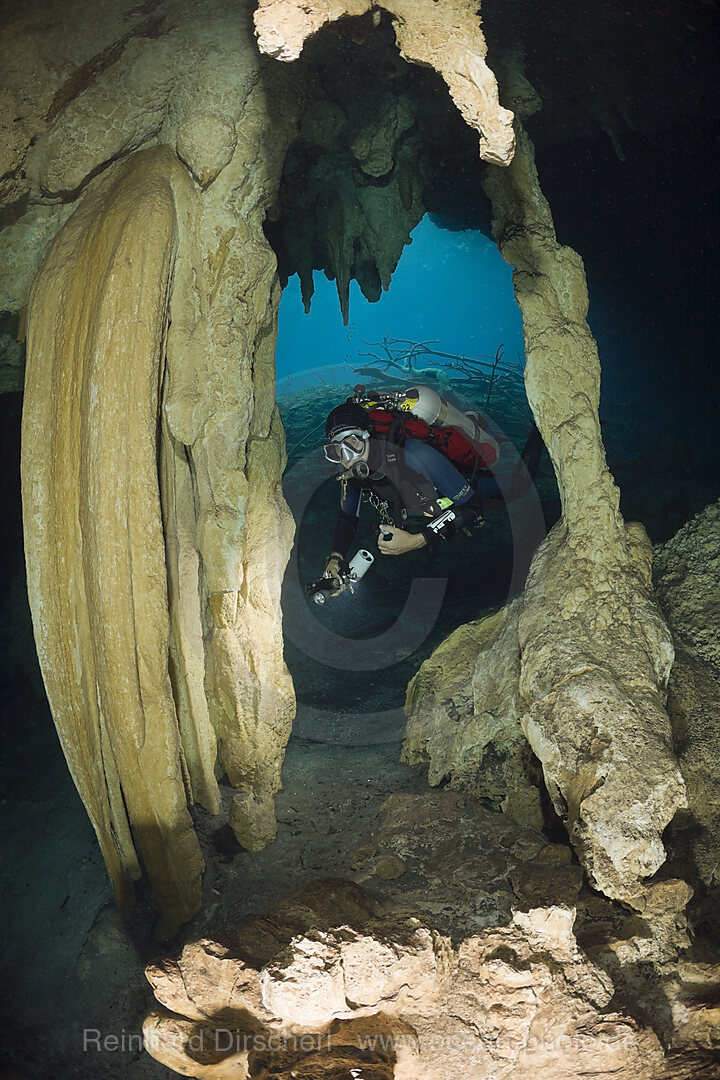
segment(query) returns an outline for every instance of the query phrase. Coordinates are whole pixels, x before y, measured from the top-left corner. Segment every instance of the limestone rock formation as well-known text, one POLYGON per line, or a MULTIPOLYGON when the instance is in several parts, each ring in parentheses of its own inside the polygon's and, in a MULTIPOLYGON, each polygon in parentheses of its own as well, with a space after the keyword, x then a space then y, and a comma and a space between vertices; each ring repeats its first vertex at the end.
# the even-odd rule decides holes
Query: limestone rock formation
POLYGON ((546 786, 593 883, 609 896, 633 903, 642 892, 641 881, 653 874, 666 859, 661 836, 677 809, 687 804, 684 784, 672 747, 672 732, 663 702, 673 653, 668 633, 653 600, 649 571, 650 544, 640 527, 628 531, 637 538, 638 557, 624 567, 589 562, 570 547, 563 524, 555 528, 538 552, 530 572, 520 621, 521 693, 531 705, 520 721, 536 756, 541 760, 546 786), (593 576, 597 591, 588 588, 593 576))
POLYGON ((169 630, 161 510, 155 461, 160 367, 165 334, 167 291, 179 237, 170 176, 182 171, 168 151, 153 151, 131 159, 96 185, 56 239, 33 288, 29 311, 28 360, 23 420, 23 488, 28 585, 39 656, 49 700, 71 772, 91 818, 119 901, 128 906, 128 879, 138 876, 137 846, 168 924, 176 926, 199 908, 202 861, 186 805, 177 722, 167 666, 169 630))
POLYGON ((694 879, 699 876, 705 896, 698 896, 698 903, 708 909, 707 916, 713 922, 718 896, 718 867, 720 863, 720 651, 718 644, 720 633, 720 558, 717 538, 720 525, 720 503, 709 506, 688 523, 671 540, 655 548, 654 576, 659 600, 676 642, 676 654, 669 685, 668 706, 679 763, 688 789, 688 812, 678 815, 672 827, 671 845, 677 862, 694 879))
MULTIPOLYGON (((273 360, 279 287, 263 226, 268 209, 277 207, 283 160, 301 122, 305 147, 335 147, 340 130, 348 123, 344 152, 352 172, 352 188, 341 189, 323 202, 319 231, 346 310, 349 277, 357 276, 369 296, 386 286, 410 225, 423 209, 412 147, 414 116, 407 101, 382 91, 371 123, 327 100, 323 114, 302 117, 309 80, 260 57, 249 31, 250 2, 231 7, 211 0, 200 19, 187 0, 172 0, 152 12, 118 1, 102 0, 89 16, 72 4, 48 40, 36 10, 16 15, 1 44, 8 85, 0 101, 6 131, 0 196, 9 209, 5 285, 8 309, 24 305, 31 277, 55 237, 29 311, 28 411, 23 446, 30 588, 45 680, 73 770, 90 810, 123 903, 141 851, 171 926, 197 906, 200 862, 183 798, 218 809, 217 773, 223 769, 238 790, 231 821, 241 841, 254 850, 274 836, 273 799, 294 704, 282 656, 279 591, 293 526, 282 497, 283 432, 275 405, 273 360), (147 209, 150 237, 157 238, 156 264, 145 251, 135 203, 147 209), (14 34, 28 40, 22 63, 13 55, 14 34), (149 808, 148 789, 157 781, 164 794, 149 808), (28 75, 27 59, 37 59, 40 78, 28 75)), ((540 801, 532 790, 533 762, 519 734, 519 723, 542 766, 547 788, 594 883, 616 897, 635 900, 640 882, 662 863, 661 831, 684 800, 683 783, 670 749, 670 726, 663 705, 673 646, 649 591, 649 550, 638 529, 627 530, 607 471, 596 411, 600 380, 597 350, 585 322, 588 302, 581 259, 558 243, 537 179, 532 146, 519 125, 515 157, 506 169, 489 165, 487 186, 502 254, 514 265, 517 297, 525 320, 528 396, 553 459, 563 500, 563 524, 549 537, 535 563, 523 602, 497 621, 497 639, 482 639, 483 662, 496 665, 502 654, 501 677, 476 668, 472 703, 466 694, 466 733, 475 751, 439 736, 440 712, 425 700, 427 668, 413 690, 418 754, 432 746, 438 776, 471 787, 502 740, 502 760, 484 793, 523 820, 538 822, 540 801), (618 791, 632 788, 624 813, 607 818, 618 791)), ((500 106, 474 4, 433 0, 264 0, 257 10, 258 41, 267 53, 290 60, 324 24, 372 35, 388 15, 402 57, 437 70, 489 161, 508 165, 513 154, 512 114, 500 106)), ((537 104, 519 76, 506 99, 519 113, 537 104)))
POLYGON ((675 637, 699 660, 710 667, 716 678, 720 678, 720 551, 717 540, 720 529, 720 502, 709 506, 684 526, 671 540, 655 549, 654 575, 657 585, 658 599, 675 637))
POLYGON ((720 742, 720 683, 711 670, 679 646, 671 675, 669 687, 668 706, 680 768, 687 787, 688 811, 678 815, 672 826, 673 847, 681 865, 691 862, 686 871, 691 878, 697 876, 717 896, 720 859, 720 742))
POLYGON ((416 914, 429 918, 435 927, 458 941, 488 927, 508 924, 514 911, 527 911, 535 907, 557 904, 574 907, 584 877, 568 846, 549 842, 541 832, 514 823, 511 818, 446 788, 417 796, 397 792, 385 802, 376 834, 355 853, 351 867, 352 879, 382 896, 390 909, 397 913, 416 914))
POLYGON ((519 695, 520 655, 518 631, 521 603, 518 599, 492 616, 457 629, 434 651, 408 686, 405 708, 408 719, 402 755, 409 764, 429 760, 428 779, 432 786, 449 779, 450 786, 489 800, 517 822, 541 828, 544 820, 540 791, 542 775, 521 727, 520 716, 526 711, 519 695))
POLYGON ((527 395, 554 465, 562 501, 562 519, 538 551, 529 575, 519 622, 520 692, 530 708, 521 721, 533 751, 543 764, 546 786, 594 883, 608 895, 630 901, 641 891, 640 881, 654 873, 666 857, 660 836, 677 809, 686 804, 685 787, 672 750, 671 730, 664 703, 673 653, 670 635, 652 595, 650 543, 640 525, 625 526, 618 511, 618 491, 607 469, 598 418, 600 371, 597 349, 586 321, 588 303, 584 269, 576 252, 557 244, 550 211, 539 186, 532 146, 518 119, 518 149, 508 170, 489 169, 485 186, 493 206, 493 227, 501 252, 514 267, 514 290, 524 318, 527 395))
MULTIPOLYGON (((472 699, 451 669, 448 681, 440 672, 458 638, 446 644, 434 662, 432 657, 407 695, 410 718, 405 753, 412 760, 431 757, 433 780, 450 774, 452 784, 484 793, 495 784, 491 747, 518 760, 520 787, 528 773, 518 739, 518 721, 543 771, 545 786, 592 883, 609 896, 642 906, 643 883, 666 859, 661 834, 678 809, 686 805, 685 785, 672 749, 672 731, 664 703, 673 655, 672 639, 652 594, 650 543, 641 525, 626 526, 619 513, 619 493, 607 468, 598 419, 600 368, 597 348, 586 321, 588 301, 583 265, 577 253, 557 244, 550 210, 539 186, 532 144, 517 120, 517 152, 507 169, 488 167, 485 184, 493 208, 493 228, 503 257, 514 266, 514 289, 524 320, 527 395, 555 468, 562 501, 562 518, 537 551, 518 607, 461 635, 481 649, 478 664, 467 659, 474 674, 472 699)), ((512 103, 520 111, 529 98, 523 88, 521 99, 512 103)), ((500 769, 499 786, 507 792, 508 780, 500 769)))
MULTIPOLYGON (((283 281, 295 270, 299 274, 303 301, 307 312, 314 292, 313 271, 318 268, 335 278, 343 321, 348 322, 350 281, 355 278, 366 298, 375 302, 387 287, 412 230, 425 212, 417 164, 420 139, 411 130, 418 119, 407 95, 397 96, 363 78, 363 96, 356 94, 360 72, 339 71, 319 57, 317 75, 307 74, 307 109, 298 136, 285 162, 282 190, 269 227, 279 251, 283 281)), ((378 43, 378 55, 384 54, 384 43, 378 43)))
MULTIPOLYGON (((44 84, 26 88, 32 109, 22 161, 27 186, 4 185, 5 197, 16 201, 7 237, 10 266, 19 270, 8 305, 18 309, 48 241, 63 223, 34 287, 29 317, 23 468, 29 586, 43 674, 63 746, 101 842, 118 898, 126 909, 140 854, 170 930, 198 909, 202 863, 185 803, 189 798, 215 813, 219 804, 217 777, 223 770, 242 795, 233 822, 254 850, 275 836, 273 802, 295 702, 282 654, 280 586, 294 528, 280 488, 285 443, 274 396, 274 351, 279 294, 273 255, 262 230, 267 203, 276 189, 298 107, 287 91, 292 78, 279 72, 271 99, 259 76, 260 60, 243 11, 212 4, 199 21, 191 7, 179 2, 138 23, 134 9, 98 10, 83 38, 59 29, 52 43, 60 59, 44 84)), ((19 24, 33 47, 43 28, 33 16, 19 24)), ((20 86, 24 72, 11 65, 20 86)))
POLYGON ((664 1055, 655 1035, 622 1012, 608 1008, 613 992, 612 981, 579 950, 573 933, 573 911, 563 906, 533 907, 454 945, 420 918, 387 914, 359 887, 338 881, 313 883, 223 944, 208 939, 186 946, 179 958, 152 965, 146 971, 159 1005, 145 1020, 146 1049, 156 1058, 184 1076, 277 1078, 357 1075, 412 1080, 516 1078, 630 1075, 650 1080, 664 1055))
MULTIPOLYGON (((48 696, 74 776, 88 806, 124 908, 142 856, 170 928, 198 907, 201 863, 184 800, 218 810, 220 771, 239 789, 230 818, 240 840, 255 851, 274 836, 273 800, 293 710, 293 694, 281 652, 279 590, 293 525, 282 496, 283 433, 274 399, 274 347, 279 294, 274 258, 262 229, 267 211, 276 201, 283 163, 305 103, 294 72, 262 60, 249 30, 250 2, 233 7, 211 0, 200 21, 186 0, 171 0, 150 12, 119 0, 100 0, 90 16, 74 2, 48 34, 41 13, 32 7, 9 22, 0 48, 8 85, 2 96, 4 241, 3 308, 18 311, 26 302, 30 281, 46 256, 29 309, 27 408, 23 442, 24 493, 31 600, 48 696), (148 236, 159 245, 157 266, 145 260, 140 213, 131 212, 134 200, 148 216, 148 236), (123 259, 102 244, 106 235, 116 240, 123 259), (152 807, 150 793, 156 783, 163 793, 152 807), (131 351, 134 377, 123 382, 131 351), (149 395, 141 411, 140 383, 149 395)), ((423 211, 408 145, 414 117, 406 101, 387 94, 372 123, 355 116, 346 147, 361 181, 355 222, 345 230, 343 196, 327 208, 327 239, 343 299, 353 273, 373 297, 387 284, 409 230, 423 211)), ((511 152, 511 116, 500 108, 474 11, 457 0, 450 40, 433 4, 406 5, 388 4, 401 54, 423 65, 437 64, 461 110, 481 133, 483 155, 505 161, 511 152)), ((306 136, 334 145, 337 117, 329 100, 327 124, 308 118, 306 136)), ((331 19, 346 11, 330 4, 331 19)))
POLYGON ((377 18, 385 10, 392 17, 399 52, 405 59, 436 69, 443 77, 453 99, 468 124, 480 133, 480 156, 485 160, 505 166, 511 160, 514 148, 513 115, 499 104, 496 78, 485 62, 487 49, 480 29, 476 3, 465 0, 450 0, 438 6, 433 0, 314 0, 259 0, 255 21, 260 50, 283 61, 294 61, 301 53, 305 40, 326 24, 346 16, 360 16, 372 11, 377 18))
POLYGON ((283 285, 295 272, 299 275, 303 301, 308 311, 314 290, 313 271, 321 271, 336 282, 343 320, 347 323, 350 280, 355 279, 367 299, 375 302, 388 287, 404 246, 411 242, 410 234, 426 211, 441 211, 447 204, 447 184, 457 184, 457 176, 465 176, 474 189, 468 201, 476 199, 477 135, 464 122, 433 70, 404 62, 398 51, 387 19, 374 28, 369 18, 343 21, 344 32, 320 34, 308 41, 300 60, 289 68, 302 79, 304 107, 299 133, 286 158, 278 197, 270 211, 266 228, 278 256, 278 269, 283 285), (450 182, 441 163, 454 160, 458 168, 450 182))

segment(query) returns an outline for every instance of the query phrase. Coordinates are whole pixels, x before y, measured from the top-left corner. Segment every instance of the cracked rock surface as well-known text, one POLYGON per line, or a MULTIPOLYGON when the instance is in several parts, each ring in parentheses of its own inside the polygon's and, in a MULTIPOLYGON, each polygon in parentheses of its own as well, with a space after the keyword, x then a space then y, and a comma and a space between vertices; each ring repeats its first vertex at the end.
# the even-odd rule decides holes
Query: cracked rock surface
POLYGON ((656 1035, 623 1013, 608 1008, 613 993, 612 980, 580 951, 573 933, 573 911, 560 905, 530 908, 455 945, 421 918, 386 913, 380 903, 360 887, 341 880, 313 882, 223 944, 207 939, 187 945, 180 956, 151 965, 146 971, 159 1005, 146 1019, 144 1030, 149 1053, 181 1074, 198 1077, 340 1077, 356 1069, 364 1075, 409 1080, 446 1080, 450 1074, 482 1080, 496 1077, 563 1077, 630 1075, 649 1080, 664 1056, 656 1035))

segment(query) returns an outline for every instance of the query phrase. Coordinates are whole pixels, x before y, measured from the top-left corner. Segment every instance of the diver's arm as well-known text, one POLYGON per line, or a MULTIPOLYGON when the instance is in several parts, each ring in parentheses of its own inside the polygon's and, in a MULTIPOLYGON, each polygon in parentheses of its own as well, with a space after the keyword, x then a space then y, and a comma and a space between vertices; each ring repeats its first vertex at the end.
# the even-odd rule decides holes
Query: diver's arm
POLYGON ((382 524, 379 529, 378 548, 383 555, 400 555, 427 546, 423 533, 411 533, 393 526, 382 524))

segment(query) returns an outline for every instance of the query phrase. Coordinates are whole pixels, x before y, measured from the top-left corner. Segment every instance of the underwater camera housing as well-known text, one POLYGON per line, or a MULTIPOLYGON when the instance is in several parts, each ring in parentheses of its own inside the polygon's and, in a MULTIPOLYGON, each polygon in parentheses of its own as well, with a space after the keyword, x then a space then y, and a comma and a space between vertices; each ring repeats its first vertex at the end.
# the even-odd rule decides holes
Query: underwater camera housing
MULTIPOLYGON (((361 580, 374 561, 374 557, 367 549, 359 549, 353 557, 345 570, 341 569, 342 585, 347 583, 354 584, 361 580)), ((310 598, 317 604, 324 604, 326 600, 326 593, 331 591, 335 588, 333 579, 324 575, 306 584, 306 589, 310 598)))

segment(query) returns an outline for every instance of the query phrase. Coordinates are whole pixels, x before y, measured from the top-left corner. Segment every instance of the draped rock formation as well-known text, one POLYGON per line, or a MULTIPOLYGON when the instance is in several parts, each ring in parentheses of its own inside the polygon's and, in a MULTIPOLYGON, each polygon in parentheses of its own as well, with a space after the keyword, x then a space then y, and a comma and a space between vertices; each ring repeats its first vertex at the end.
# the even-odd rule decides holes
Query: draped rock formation
POLYGON ((259 58, 242 15, 219 6, 201 24, 181 4, 152 30, 145 25, 55 93, 44 132, 26 152, 34 206, 14 224, 28 265, 39 260, 47 230, 74 212, 55 239, 34 287, 30 305, 23 452, 23 484, 30 599, 48 697, 68 761, 99 838, 119 902, 127 910, 141 857, 169 931, 199 909, 202 861, 186 804, 189 799, 216 813, 220 800, 217 778, 224 772, 238 791, 229 816, 240 842, 255 851, 276 834, 273 804, 294 707, 292 686, 283 661, 279 598, 294 527, 280 488, 285 442, 274 397, 274 352, 279 295, 274 258, 262 230, 267 200, 277 186, 296 108, 281 77, 270 101, 258 73, 259 58), (132 154, 138 146, 158 139, 166 145, 132 154))
MULTIPOLYGON (((121 907, 131 904, 130 882, 145 865, 170 929, 198 908, 201 863, 185 800, 217 812, 222 771, 238 790, 227 812, 242 845, 256 851, 275 836, 273 801, 293 711, 293 693, 282 655, 279 590, 293 527, 281 493, 283 434, 274 399, 274 349, 279 291, 274 258, 263 232, 264 217, 275 206, 284 159, 301 117, 306 145, 334 144, 336 106, 302 117, 313 76, 263 60, 249 31, 250 5, 208 4, 200 21, 185 0, 172 0, 149 13, 121 0, 101 0, 90 19, 74 4, 50 30, 34 8, 14 14, 0 47, 10 90, 0 100, 0 118, 8 133, 2 186, 5 257, 0 272, 0 308, 23 309, 33 276, 46 259, 30 303, 23 465, 29 587, 40 656, 53 714, 75 779, 91 814, 121 907), (143 249, 157 238, 157 266, 143 249), (34 58, 36 75, 28 76, 27 56, 34 58)), ((393 104, 391 92, 370 119, 354 112, 346 132, 360 214, 346 231, 343 201, 328 205, 328 247, 337 266, 341 300, 353 275, 373 297, 386 287, 408 234, 425 207, 414 167, 419 142, 407 98, 393 104)), ((477 21, 468 4, 454 6, 452 39, 433 4, 406 5, 386 3, 402 56, 439 69, 462 112, 480 133, 486 159, 506 161, 512 152, 511 114, 500 108, 477 21)), ((366 5, 353 32, 361 41, 378 21, 366 5)))
POLYGON ((169 627, 161 513, 155 461, 161 361, 165 335, 167 293, 178 241, 170 153, 150 152, 113 171, 86 199, 55 240, 33 288, 30 304, 27 380, 23 420, 23 484, 28 585, 39 655, 48 696, 71 772, 94 825, 117 897, 128 907, 128 879, 138 876, 135 846, 143 859, 162 910, 170 923, 179 923, 199 909, 202 860, 186 806, 181 769, 181 749, 167 663, 169 627))

